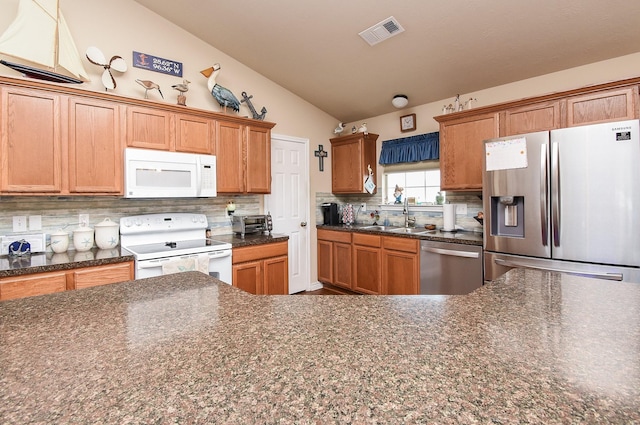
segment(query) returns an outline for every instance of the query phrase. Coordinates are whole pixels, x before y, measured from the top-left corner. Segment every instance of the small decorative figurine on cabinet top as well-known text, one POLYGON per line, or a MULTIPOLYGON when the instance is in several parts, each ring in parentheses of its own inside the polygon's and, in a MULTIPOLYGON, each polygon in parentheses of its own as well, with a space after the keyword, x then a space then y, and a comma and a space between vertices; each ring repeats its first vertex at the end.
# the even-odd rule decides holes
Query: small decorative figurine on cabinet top
POLYGON ((172 85, 172 88, 178 91, 179 92, 177 100, 177 104, 182 106, 186 106, 186 96, 183 94, 185 93, 189 90, 188 85, 190 82, 189 80, 183 79, 183 83, 172 85))
POLYGON ((221 67, 219 63, 215 63, 214 66, 201 71, 201 74, 208 78, 207 86, 211 94, 220 105, 226 114, 227 107, 231 108, 234 112, 239 112, 240 102, 230 90, 216 83, 216 78, 220 71, 221 67))
POLYGON ((341 122, 339 122, 337 126, 334 130, 334 134, 338 135, 342 133, 344 129, 345 125, 345 123, 341 122))
POLYGON ((157 89, 162 98, 164 99, 164 97, 162 93, 158 84, 153 82, 149 80, 144 80, 136 79, 135 81, 143 87, 145 88, 145 99, 148 99, 148 91, 153 89, 157 89))

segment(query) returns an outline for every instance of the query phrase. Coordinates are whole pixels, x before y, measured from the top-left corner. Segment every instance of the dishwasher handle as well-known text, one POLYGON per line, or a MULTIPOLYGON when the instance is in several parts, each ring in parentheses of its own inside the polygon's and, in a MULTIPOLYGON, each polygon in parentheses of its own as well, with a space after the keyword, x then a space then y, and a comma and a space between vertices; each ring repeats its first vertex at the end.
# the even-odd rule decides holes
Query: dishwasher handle
POLYGON ((425 246, 422 246, 421 249, 422 251, 442 255, 446 255, 459 257, 470 258, 479 258, 480 254, 477 252, 463 251, 447 249, 438 248, 425 246))

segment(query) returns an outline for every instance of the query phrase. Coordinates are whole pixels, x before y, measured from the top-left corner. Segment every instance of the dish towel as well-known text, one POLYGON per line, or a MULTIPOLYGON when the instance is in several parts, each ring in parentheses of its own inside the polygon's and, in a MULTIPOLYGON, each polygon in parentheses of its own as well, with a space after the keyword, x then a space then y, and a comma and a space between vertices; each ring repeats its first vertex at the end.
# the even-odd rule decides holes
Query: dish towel
POLYGON ((208 274, 209 259, 207 254, 201 254, 197 256, 185 257, 170 260, 162 264, 162 275, 172 274, 189 271, 199 271, 205 274, 208 274))

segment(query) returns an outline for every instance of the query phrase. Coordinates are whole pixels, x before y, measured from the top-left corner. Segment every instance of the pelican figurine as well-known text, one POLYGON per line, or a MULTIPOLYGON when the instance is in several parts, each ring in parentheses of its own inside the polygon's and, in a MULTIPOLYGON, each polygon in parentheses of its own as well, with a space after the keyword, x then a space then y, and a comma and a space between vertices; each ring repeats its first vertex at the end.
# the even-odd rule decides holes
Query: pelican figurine
POLYGON ((231 91, 216 83, 216 78, 221 68, 220 64, 217 63, 213 66, 200 72, 208 79, 207 86, 212 95, 224 110, 226 113, 226 108, 229 107, 239 113, 240 104, 239 100, 234 95, 231 91))
POLYGON ((139 84, 144 88, 145 88, 145 99, 148 99, 148 91, 153 89, 157 89, 163 99, 164 99, 164 97, 162 93, 158 84, 153 82, 149 80, 144 80, 136 79, 135 81, 139 84))
POLYGON ((183 83, 172 85, 172 88, 178 91, 179 93, 177 99, 177 104, 182 106, 186 106, 186 96, 184 95, 188 90, 188 85, 190 82, 189 80, 183 79, 183 83))
POLYGON ((345 123, 341 122, 339 122, 337 127, 334 130, 334 134, 340 134, 342 133, 344 129, 345 123))

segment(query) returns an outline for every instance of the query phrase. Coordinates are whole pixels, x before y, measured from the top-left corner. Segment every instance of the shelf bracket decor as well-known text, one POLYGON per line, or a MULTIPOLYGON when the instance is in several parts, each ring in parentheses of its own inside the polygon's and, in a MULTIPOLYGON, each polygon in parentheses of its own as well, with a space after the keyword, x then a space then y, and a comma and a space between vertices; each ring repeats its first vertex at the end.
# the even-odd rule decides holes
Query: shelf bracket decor
POLYGON ((328 156, 328 152, 323 150, 323 145, 318 145, 318 150, 314 151, 314 157, 318 157, 319 163, 319 171, 323 172, 324 170, 324 158, 328 156))

